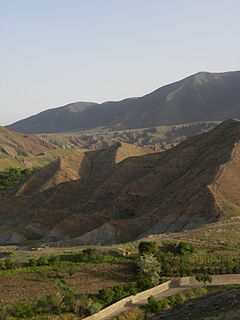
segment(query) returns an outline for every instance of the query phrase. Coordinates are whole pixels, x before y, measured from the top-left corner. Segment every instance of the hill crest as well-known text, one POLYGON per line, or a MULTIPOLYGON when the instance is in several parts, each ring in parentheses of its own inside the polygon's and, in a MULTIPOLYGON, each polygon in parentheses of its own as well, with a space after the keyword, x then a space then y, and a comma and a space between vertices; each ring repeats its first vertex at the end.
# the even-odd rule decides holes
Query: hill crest
POLYGON ((128 129, 152 127, 163 125, 172 125, 202 121, 208 121, 212 120, 219 121, 231 118, 240 117, 240 71, 216 73, 201 72, 176 82, 164 86, 142 97, 125 99, 121 101, 106 102, 101 104, 87 103, 82 102, 70 104, 64 107, 47 110, 40 113, 7 126, 10 129, 25 133, 46 133, 80 131, 93 129, 97 130, 102 128, 121 129, 128 129))

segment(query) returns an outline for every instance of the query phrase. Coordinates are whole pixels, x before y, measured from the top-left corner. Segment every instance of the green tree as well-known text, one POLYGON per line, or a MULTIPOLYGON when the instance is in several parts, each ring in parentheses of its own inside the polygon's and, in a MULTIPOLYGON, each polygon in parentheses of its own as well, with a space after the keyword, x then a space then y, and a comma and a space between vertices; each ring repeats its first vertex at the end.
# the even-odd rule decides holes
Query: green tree
POLYGON ((156 251, 156 242, 150 241, 142 241, 138 246, 138 250, 140 255, 151 253, 154 254, 156 251))
POLYGON ((140 258, 138 264, 140 277, 149 279, 153 287, 159 284, 161 268, 160 264, 156 257, 151 253, 147 254, 143 254, 140 258))

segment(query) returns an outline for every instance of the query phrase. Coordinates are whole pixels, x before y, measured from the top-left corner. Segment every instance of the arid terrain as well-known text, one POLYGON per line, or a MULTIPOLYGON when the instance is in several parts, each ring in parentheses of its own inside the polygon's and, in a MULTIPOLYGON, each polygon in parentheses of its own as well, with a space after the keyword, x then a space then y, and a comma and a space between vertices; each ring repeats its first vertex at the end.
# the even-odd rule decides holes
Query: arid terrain
POLYGON ((178 231, 195 228, 207 223, 213 222, 226 217, 239 216, 239 205, 240 193, 239 182, 239 150, 240 124, 239 120, 229 120, 210 131, 190 138, 168 151, 151 153, 147 150, 125 144, 117 144, 109 148, 82 153, 74 152, 38 171, 17 186, 1 194, 2 243, 16 241, 20 242, 27 239, 40 239, 50 241, 56 240, 67 245, 109 243, 132 240, 151 234, 178 231), (129 226, 126 230, 126 221, 129 226))

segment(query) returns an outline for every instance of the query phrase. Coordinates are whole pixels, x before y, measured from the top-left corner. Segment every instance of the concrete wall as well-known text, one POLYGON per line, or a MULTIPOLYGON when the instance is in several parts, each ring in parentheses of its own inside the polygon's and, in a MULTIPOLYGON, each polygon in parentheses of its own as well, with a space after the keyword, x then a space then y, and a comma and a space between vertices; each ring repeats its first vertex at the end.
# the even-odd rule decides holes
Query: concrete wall
POLYGON ((158 294, 170 288, 170 286, 172 281, 167 281, 162 284, 147 290, 143 291, 139 293, 134 296, 133 295, 132 302, 135 304, 139 303, 142 300, 147 299, 149 296, 158 294))
POLYGON ((110 315, 116 311, 120 308, 124 307, 125 305, 130 303, 131 305, 133 296, 129 296, 129 297, 123 299, 102 310, 97 313, 86 318, 83 319, 86 320, 99 320, 110 315))

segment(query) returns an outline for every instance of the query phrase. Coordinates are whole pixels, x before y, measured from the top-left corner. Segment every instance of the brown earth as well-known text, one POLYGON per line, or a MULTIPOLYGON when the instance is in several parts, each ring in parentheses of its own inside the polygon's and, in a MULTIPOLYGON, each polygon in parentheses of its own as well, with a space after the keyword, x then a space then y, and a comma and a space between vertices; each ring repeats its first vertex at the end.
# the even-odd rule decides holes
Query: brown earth
POLYGON ((92 130, 84 132, 78 132, 54 134, 40 134, 39 137, 47 142, 52 144, 59 148, 71 149, 76 148, 84 148, 94 150, 109 147, 118 142, 123 142, 143 147, 148 147, 158 151, 165 151, 188 138, 188 137, 208 131, 216 126, 221 122, 219 121, 211 121, 209 122, 199 122, 167 126, 153 127, 140 129, 124 130, 113 130, 115 131, 107 130, 92 130))
POLYGON ((103 150, 91 151, 85 153, 80 165, 80 179, 59 184, 40 193, 38 188, 29 182, 29 188, 34 196, 29 196, 24 190, 18 195, 21 185, 16 189, 1 194, 1 206, 0 210, 2 225, 19 232, 28 238, 32 238, 36 235, 48 240, 53 239, 59 240, 76 238, 74 244, 91 243, 106 243, 132 240, 136 238, 156 233, 173 232, 195 228, 206 223, 214 222, 222 217, 240 216, 240 120, 228 120, 209 132, 188 139, 170 150, 163 152, 136 156, 136 150, 128 151, 126 146, 119 144, 103 150))
MULTIPOLYGON (((74 275, 69 275, 66 269, 59 270, 57 274, 64 277, 64 279, 68 284, 74 286, 78 294, 91 293, 96 293, 101 289, 105 287, 111 287, 117 284, 126 284, 131 281, 135 281, 135 275, 132 269, 132 264, 125 261, 126 262, 115 262, 109 263, 93 264, 74 266, 74 275)), ((55 292, 58 290, 54 282, 54 276, 56 276, 56 272, 52 271, 47 271, 43 269, 42 273, 34 273, 28 272, 21 274, 14 274, 6 276, 1 276, 0 287, 0 305, 6 305, 7 303, 11 303, 17 300, 26 301, 33 301, 40 298, 45 295, 55 292)))
POLYGON ((0 152, 7 155, 19 156, 36 155, 43 153, 48 150, 57 149, 54 145, 44 140, 37 136, 30 136, 21 134, 10 130, 0 126, 0 152))

